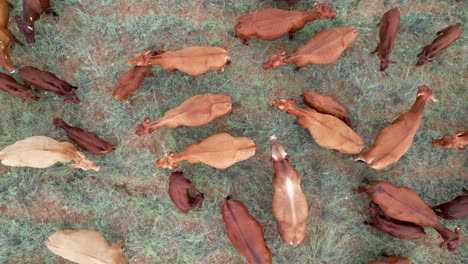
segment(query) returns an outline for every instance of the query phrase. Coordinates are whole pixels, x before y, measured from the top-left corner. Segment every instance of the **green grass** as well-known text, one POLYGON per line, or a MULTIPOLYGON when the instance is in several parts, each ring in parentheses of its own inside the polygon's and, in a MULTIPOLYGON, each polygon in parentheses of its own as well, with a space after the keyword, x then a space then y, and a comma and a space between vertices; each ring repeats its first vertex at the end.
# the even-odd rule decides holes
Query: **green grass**
MULTIPOLYGON (((154 1, 146 0, 66 0, 51 2, 61 17, 59 21, 45 15, 36 23, 36 44, 14 47, 13 61, 18 68, 28 65, 51 71, 76 86, 83 105, 64 104, 55 94, 39 92, 40 102, 25 102, 0 92, 0 149, 17 141, 35 135, 45 135, 61 141, 67 140, 65 134, 52 126, 53 117, 61 117, 69 123, 94 132, 117 145, 116 152, 102 157, 86 154, 102 167, 100 172, 72 170, 62 163, 46 169, 0 167, 0 263, 66 263, 43 246, 48 236, 60 229, 92 229, 100 232, 112 243, 125 238, 125 255, 136 263, 246 263, 227 238, 220 212, 225 197, 229 194, 243 202, 264 227, 266 243, 272 252, 274 263, 364 263, 383 254, 407 256, 417 263, 466 263, 468 253, 466 243, 454 254, 437 246, 442 240, 434 230, 427 228, 428 238, 413 241, 396 239, 364 225, 368 197, 354 193, 363 178, 386 180, 412 188, 431 206, 453 199, 468 185, 468 161, 466 151, 436 149, 429 143, 432 139, 467 128, 467 35, 465 34, 431 63, 408 76, 422 47, 430 43, 438 30, 455 23, 467 24, 467 4, 441 0, 371 1, 347 0, 332 2, 339 15, 335 20, 317 21, 308 24, 291 42, 285 37, 273 42, 252 39, 247 47, 231 36, 236 17, 261 8, 287 5, 271 1, 229 0, 154 1), (428 103, 420 128, 408 153, 397 163, 382 171, 375 171, 353 161, 351 156, 324 149, 317 145, 306 130, 298 126, 294 118, 272 107, 271 100, 281 98, 299 98, 303 91, 313 89, 334 96, 347 107, 357 131, 369 147, 380 131, 413 104, 418 85, 425 83, 441 100, 440 104, 428 103), (202 140, 218 131, 251 138, 257 143, 257 155, 225 170, 217 170, 201 164, 180 164, 186 176, 206 195, 203 207, 187 214, 179 213, 167 195, 169 171, 154 168, 154 162, 171 151, 181 151, 188 145, 202 140), (216 45, 224 47, 231 53, 232 63, 222 75, 213 71, 195 78, 179 72, 174 74, 154 67, 155 78, 149 78, 133 96, 131 105, 113 100, 111 89, 121 74, 130 69, 126 62, 134 55, 150 47, 174 50, 195 45, 216 45), (310 207, 306 239, 298 248, 289 247, 279 237, 271 209, 273 169, 269 163, 269 136, 274 134, 279 137, 302 178, 302 186, 310 207), (280 50, 292 51, 319 30, 353 24, 359 31, 358 38, 336 63, 331 65, 311 65, 295 73, 292 65, 264 72, 260 64, 280 50), (234 100, 234 112, 201 128, 162 129, 139 139, 133 135, 135 127, 147 116, 154 120, 192 96, 204 93, 226 93, 234 100), (378 22, 382 13, 399 3, 401 18, 400 29, 391 58, 398 62, 383 73, 378 72, 379 59, 367 55, 378 43, 378 22)), ((465 242, 468 224, 466 220, 443 221, 449 229, 462 225, 465 242)), ((310 1, 302 1, 292 9, 303 10, 310 8, 310 1)), ((21 3, 17 0, 11 16, 21 13, 21 3)), ((9 28, 24 41, 12 22, 9 28)))

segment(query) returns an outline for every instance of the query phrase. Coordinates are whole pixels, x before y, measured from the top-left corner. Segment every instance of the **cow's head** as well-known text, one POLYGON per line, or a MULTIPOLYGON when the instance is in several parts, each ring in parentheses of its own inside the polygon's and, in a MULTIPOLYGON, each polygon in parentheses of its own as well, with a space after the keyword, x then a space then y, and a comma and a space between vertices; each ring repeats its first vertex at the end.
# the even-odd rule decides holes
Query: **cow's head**
POLYGON ((35 41, 35 30, 34 21, 32 17, 26 18, 22 18, 19 16, 15 16, 16 23, 18 28, 22 34, 26 37, 27 43, 34 43, 35 41))
POLYGON ((149 59, 156 56, 164 53, 165 51, 157 49, 153 49, 155 50, 146 50, 142 53, 135 56, 132 60, 128 61, 128 65, 131 66, 149 66, 151 65, 149 59))
POLYGON ((455 135, 445 136, 439 139, 436 139, 432 141, 432 145, 442 148, 456 148, 460 150, 464 150, 465 146, 462 144, 461 139, 463 137, 468 137, 467 131, 459 131, 454 134, 455 135))
POLYGON ((134 134, 137 136, 142 136, 151 133, 152 131, 149 126, 150 118, 146 117, 142 123, 138 125, 136 130, 134 134))
POLYGON ((285 50, 278 53, 278 54, 271 56, 267 62, 263 63, 263 69, 266 70, 279 67, 285 64, 287 64, 287 59, 285 50))
POLYGON ((333 19, 337 16, 337 12, 331 6, 327 4, 323 4, 315 1, 314 6, 316 6, 316 7, 315 11, 317 12, 319 16, 318 18, 321 19, 333 19))

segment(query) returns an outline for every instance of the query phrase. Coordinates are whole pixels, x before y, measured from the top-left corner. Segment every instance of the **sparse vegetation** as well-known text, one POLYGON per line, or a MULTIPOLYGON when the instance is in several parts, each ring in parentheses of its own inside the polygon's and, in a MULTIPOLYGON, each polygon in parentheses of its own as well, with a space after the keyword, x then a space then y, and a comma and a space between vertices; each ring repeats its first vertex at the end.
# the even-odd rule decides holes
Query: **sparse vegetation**
MULTIPOLYGON (((244 203, 263 226, 267 245, 272 251, 274 263, 363 263, 382 254, 406 256, 416 263, 466 263, 468 251, 466 242, 454 254, 438 247, 442 240, 435 231, 427 228, 428 238, 414 241, 396 239, 363 225, 369 199, 354 192, 363 178, 386 180, 412 188, 431 206, 454 199, 468 184, 468 161, 466 151, 433 148, 432 139, 466 128, 468 112, 467 73, 468 38, 466 33, 449 48, 437 56, 433 62, 409 75, 420 49, 432 41, 437 31, 457 22, 468 25, 467 4, 444 0, 366 1, 353 0, 327 1, 339 12, 336 20, 319 20, 309 24, 290 41, 286 37, 271 42, 252 39, 246 47, 232 35, 236 17, 258 9, 275 6, 287 8, 287 4, 266 0, 99 0, 52 0, 52 5, 60 15, 59 21, 44 15, 36 24, 36 44, 14 47, 13 60, 17 67, 32 66, 49 71, 79 87, 77 94, 82 101, 81 105, 63 104, 62 99, 50 93, 39 92, 40 101, 24 103, 0 91, 0 149, 17 141, 35 135, 45 135, 60 141, 67 140, 66 136, 52 126, 53 117, 60 117, 71 124, 92 131, 117 146, 115 152, 105 156, 87 155, 102 167, 100 172, 73 170, 64 165, 56 165, 47 169, 11 168, 0 165, 0 263, 66 263, 46 249, 44 243, 51 234, 60 229, 90 229, 99 231, 110 243, 125 239, 125 254, 136 263, 244 263, 244 259, 234 248, 226 237, 220 211, 225 197, 229 194, 244 203), (321 148, 313 140, 307 130, 300 127, 292 117, 272 107, 270 101, 281 98, 300 98, 301 93, 309 89, 332 95, 346 106, 360 136, 369 147, 379 132, 413 104, 419 84, 424 84, 433 89, 441 104, 427 104, 420 128, 408 153, 397 163, 382 171, 376 171, 352 160, 352 156, 321 148), (206 197, 202 208, 183 215, 172 203, 167 193, 170 172, 153 167, 155 161, 171 151, 179 152, 189 144, 199 142, 216 132, 224 132, 253 139, 257 145, 257 155, 225 170, 219 170, 200 164, 182 163, 180 169, 206 197), (195 78, 178 72, 173 74, 154 67, 156 78, 148 78, 127 104, 112 99, 111 89, 121 74, 128 70, 127 60, 149 47, 173 50, 195 45, 218 45, 231 52, 232 62, 222 75, 213 71, 195 78), (273 169, 269 163, 269 135, 278 136, 292 160, 293 165, 302 177, 302 188, 310 205, 306 239, 297 249, 286 245, 277 233, 275 220, 271 211, 273 169), (358 29, 358 38, 336 63, 329 65, 311 65, 295 73, 292 65, 269 71, 262 70, 261 63, 280 50, 292 51, 304 43, 318 30, 352 24, 358 29), (200 128, 161 129, 142 137, 133 136, 133 132, 146 116, 155 119, 192 96, 203 93, 225 93, 233 98, 233 113, 200 128), (378 57, 367 57, 378 43, 378 22, 382 13, 399 4, 401 15, 400 29, 391 58, 398 62, 381 74, 378 57)), ((449 229, 461 224, 464 241, 468 240, 468 224, 466 220, 442 221, 449 229)), ((312 3, 303 0, 291 8, 298 10, 310 9, 312 3)), ((13 16, 21 13, 21 1, 11 1, 15 7, 11 12, 13 16)), ((11 18, 10 29, 23 41, 21 36, 11 18)))

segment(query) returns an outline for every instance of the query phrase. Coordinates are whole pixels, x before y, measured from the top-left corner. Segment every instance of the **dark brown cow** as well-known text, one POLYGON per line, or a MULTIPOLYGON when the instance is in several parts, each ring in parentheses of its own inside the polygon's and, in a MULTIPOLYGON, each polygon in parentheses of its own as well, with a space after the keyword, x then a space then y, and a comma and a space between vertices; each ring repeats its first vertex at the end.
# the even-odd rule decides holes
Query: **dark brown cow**
POLYGON ((110 144, 95 134, 84 130, 78 127, 74 127, 67 124, 63 119, 59 118, 54 118, 53 123, 57 128, 62 128, 66 133, 68 138, 74 142, 82 149, 88 152, 92 153, 96 155, 104 155, 109 153, 115 150, 115 147, 110 144))
POLYGON ((391 64, 396 62, 389 59, 389 58, 394 46, 394 42, 398 31, 400 20, 400 14, 399 9, 396 7, 386 12, 379 23, 380 27, 379 35, 380 41, 376 48, 371 54, 372 55, 378 52, 378 56, 381 61, 380 67, 380 71, 385 71, 389 66, 391 64))
POLYGON ((438 32, 437 33, 438 37, 434 39, 434 40, 431 44, 424 47, 421 53, 418 54, 419 59, 416 66, 421 66, 426 64, 433 60, 434 57, 441 51, 448 47, 461 36, 462 32, 462 28, 461 23, 459 23, 448 27, 438 32))
MULTIPOLYGON (((455 198, 451 201, 441 204, 432 208, 438 216, 439 216, 446 219, 460 219, 465 217, 468 216, 468 195, 460 195, 455 198)), ((468 191, 464 189, 465 193, 468 193, 468 191)))
POLYGON ((369 207, 369 214, 372 222, 365 222, 365 223, 394 237, 404 239, 417 239, 426 236, 424 228, 413 223, 397 220, 387 217, 383 213, 378 205, 374 202, 370 202, 369 207))
POLYGON ((78 87, 73 86, 67 82, 58 78, 55 74, 45 71, 43 71, 33 67, 28 66, 20 69, 19 71, 19 75, 27 84, 33 85, 42 90, 49 91, 61 96, 65 96, 64 102, 69 102, 77 104, 80 104, 80 99, 76 96, 75 91, 78 87))
POLYGON ((112 90, 112 94, 115 99, 129 103, 129 96, 134 92, 139 89, 143 82, 145 78, 150 77, 154 77, 151 66, 137 66, 132 69, 124 73, 119 79, 112 90))
POLYGON ((35 27, 34 23, 39 19, 42 13, 51 14, 56 17, 59 15, 50 7, 50 0, 23 0, 23 9, 22 18, 19 16, 15 16, 16 23, 18 28, 22 34, 26 37, 27 43, 35 43, 35 27))
POLYGON ((169 184, 169 194, 170 198, 179 210, 185 213, 192 209, 197 207, 201 209, 204 198, 204 194, 195 189, 196 194, 193 198, 190 194, 190 188, 193 188, 193 185, 191 181, 183 177, 183 172, 178 171, 171 173, 169 184))
POLYGON ((337 14, 330 5, 318 3, 314 3, 317 7, 316 9, 308 12, 300 11, 291 11, 280 9, 270 8, 254 12, 240 17, 237 21, 234 29, 236 37, 240 38, 243 44, 247 44, 248 39, 256 37, 265 40, 274 40, 278 39, 288 32, 291 40, 294 33, 302 29, 309 22, 319 19, 326 19, 335 18, 337 14))
POLYGON ((22 85, 17 82, 14 78, 8 75, 1 73, 0 74, 0 90, 1 90, 10 94, 16 97, 22 98, 23 102, 27 100, 35 101, 39 100, 39 97, 33 94, 33 90, 29 89, 27 89, 22 85))

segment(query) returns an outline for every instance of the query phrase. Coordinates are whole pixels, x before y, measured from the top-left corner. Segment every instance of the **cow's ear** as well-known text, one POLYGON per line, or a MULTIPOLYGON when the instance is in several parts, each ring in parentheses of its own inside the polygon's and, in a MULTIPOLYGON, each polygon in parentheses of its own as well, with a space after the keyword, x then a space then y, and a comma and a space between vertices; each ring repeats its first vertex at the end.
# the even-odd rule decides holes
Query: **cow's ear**
POLYGON ((461 145, 460 145, 456 147, 458 150, 464 150, 465 148, 465 146, 461 145))
POLYGON ((466 134, 466 131, 459 131, 455 133, 455 135, 456 137, 460 137, 466 134))

